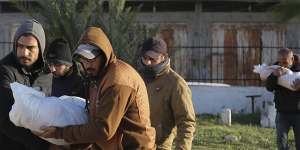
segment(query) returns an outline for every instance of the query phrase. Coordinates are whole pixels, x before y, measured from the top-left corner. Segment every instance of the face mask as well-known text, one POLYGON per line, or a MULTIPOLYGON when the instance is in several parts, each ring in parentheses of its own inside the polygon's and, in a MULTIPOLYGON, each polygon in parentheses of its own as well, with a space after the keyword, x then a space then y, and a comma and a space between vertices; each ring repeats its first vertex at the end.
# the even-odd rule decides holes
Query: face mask
POLYGON ((140 62, 142 67, 141 71, 142 69, 142 73, 144 77, 149 78, 154 78, 164 70, 170 62, 170 59, 166 59, 165 61, 159 64, 152 66, 148 66, 143 64, 142 60, 140 60, 140 62))

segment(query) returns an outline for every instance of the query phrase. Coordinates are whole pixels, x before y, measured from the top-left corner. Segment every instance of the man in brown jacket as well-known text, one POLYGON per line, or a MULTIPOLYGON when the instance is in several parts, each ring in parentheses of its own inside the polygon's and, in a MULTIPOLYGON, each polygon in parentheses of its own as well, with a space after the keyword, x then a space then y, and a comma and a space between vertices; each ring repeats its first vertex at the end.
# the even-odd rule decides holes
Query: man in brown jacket
POLYGON ((170 60, 168 56, 166 44, 161 38, 150 38, 143 43, 142 49, 142 53, 139 65, 141 74, 146 82, 150 102, 151 124, 156 128, 156 143, 158 149, 170 150, 175 136, 177 134, 175 142, 175 149, 182 150, 190 150, 192 146, 193 134, 195 130, 195 116, 191 96, 191 92, 185 80, 170 68, 170 60))
POLYGON ((155 149, 155 130, 151 127, 150 122, 149 102, 145 85, 142 79, 134 69, 129 65, 116 58, 113 52, 113 48, 104 32, 99 28, 93 27, 89 27, 80 39, 78 48, 74 53, 75 60, 78 60, 82 65, 87 75, 90 79, 89 91, 89 103, 88 107, 89 117, 89 122, 86 124, 69 126, 61 128, 57 127, 51 127, 45 128, 41 136, 49 138, 63 139, 73 144, 88 143, 92 143, 92 147, 96 149, 110 150, 123 149, 129 150, 142 149, 155 149))

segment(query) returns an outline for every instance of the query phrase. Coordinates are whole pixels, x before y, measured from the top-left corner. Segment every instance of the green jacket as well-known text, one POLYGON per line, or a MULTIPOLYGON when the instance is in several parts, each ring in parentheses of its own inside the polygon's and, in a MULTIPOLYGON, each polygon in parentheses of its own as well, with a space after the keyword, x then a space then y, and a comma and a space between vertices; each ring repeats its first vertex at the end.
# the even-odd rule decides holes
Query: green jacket
POLYGON ((175 135, 177 135, 175 142, 175 149, 182 150, 190 150, 192 146, 193 134, 196 126, 194 108, 193 108, 191 91, 184 79, 171 69, 169 65, 168 65, 163 72, 150 82, 146 83, 150 103, 151 123, 156 129, 156 143, 158 149, 166 149, 170 150, 174 139, 175 135))

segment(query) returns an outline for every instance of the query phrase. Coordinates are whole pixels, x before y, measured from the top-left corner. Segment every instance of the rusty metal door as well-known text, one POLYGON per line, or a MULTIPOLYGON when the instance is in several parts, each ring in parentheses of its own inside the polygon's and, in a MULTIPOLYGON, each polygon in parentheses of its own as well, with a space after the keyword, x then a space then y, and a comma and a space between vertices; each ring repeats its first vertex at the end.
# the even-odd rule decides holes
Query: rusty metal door
MULTIPOLYGON (((217 74, 222 75, 224 80, 223 82, 232 85, 258 85, 257 80, 252 80, 259 77, 252 72, 253 65, 264 63, 269 64, 276 60, 277 49, 272 49, 269 47, 280 47, 284 46, 284 30, 278 26, 274 24, 248 23, 217 23, 213 25, 212 32, 213 47, 225 47, 223 48, 218 48, 217 51, 224 55, 217 55, 224 58, 217 58, 223 60, 223 64, 216 67, 221 67, 222 73, 217 72, 217 74)), ((213 75, 216 72, 212 72, 213 75)))

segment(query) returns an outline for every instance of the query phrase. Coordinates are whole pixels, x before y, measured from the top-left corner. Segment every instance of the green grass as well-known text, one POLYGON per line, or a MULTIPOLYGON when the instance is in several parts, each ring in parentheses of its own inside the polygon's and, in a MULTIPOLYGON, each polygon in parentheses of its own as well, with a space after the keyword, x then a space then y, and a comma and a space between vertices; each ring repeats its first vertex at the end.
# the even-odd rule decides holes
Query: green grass
MULTIPOLYGON (((193 145, 193 149, 198 150, 276 150, 276 137, 275 133, 276 133, 275 129, 269 128, 263 128, 259 126, 259 114, 254 114, 250 115, 232 115, 232 126, 230 127, 225 126, 219 124, 219 117, 210 115, 203 115, 197 116, 197 127, 194 138, 193 145), (224 140, 224 136, 229 135, 229 134, 237 136, 239 140, 233 143, 226 143, 224 140)), ((294 136, 292 130, 290 130, 289 141, 292 146, 292 150, 294 149, 294 141, 293 143, 294 136)))

